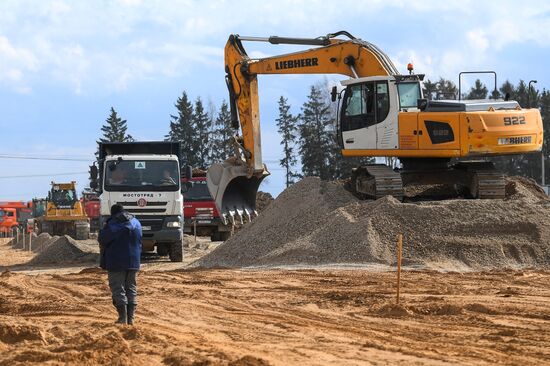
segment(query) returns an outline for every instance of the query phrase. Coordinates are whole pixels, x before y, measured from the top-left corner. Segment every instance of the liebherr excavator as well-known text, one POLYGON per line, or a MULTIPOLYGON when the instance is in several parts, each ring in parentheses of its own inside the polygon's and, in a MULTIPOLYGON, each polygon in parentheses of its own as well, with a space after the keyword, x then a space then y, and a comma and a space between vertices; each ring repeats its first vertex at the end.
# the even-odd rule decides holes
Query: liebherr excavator
MULTIPOLYGON (((503 198, 505 189, 504 176, 488 161, 463 161, 451 165, 451 158, 485 157, 508 154, 519 154, 542 150, 543 130, 540 112, 536 109, 522 109, 516 101, 499 100, 455 101, 433 101, 422 98, 422 74, 413 74, 411 66, 407 75, 400 74, 388 56, 374 45, 343 31, 312 39, 273 37, 266 38, 231 35, 225 47, 225 61, 226 81, 228 87, 232 124, 235 129, 241 128, 242 136, 234 136, 235 156, 222 163, 214 163, 207 172, 208 187, 221 214, 231 222, 249 220, 255 215, 256 194, 261 181, 270 174, 262 159, 257 76, 261 74, 341 74, 351 77, 341 82, 344 89, 339 105, 338 136, 344 156, 367 157, 398 157, 403 166, 398 171, 384 165, 365 165, 353 170, 351 184, 356 193, 364 197, 378 198, 388 194, 402 200, 404 194, 403 185, 421 183, 458 185, 466 188, 472 198, 503 198), (290 44, 318 46, 304 51, 252 60, 243 48, 242 41, 260 41, 275 44, 290 44)), ((333 101, 342 94, 333 89, 333 101)))

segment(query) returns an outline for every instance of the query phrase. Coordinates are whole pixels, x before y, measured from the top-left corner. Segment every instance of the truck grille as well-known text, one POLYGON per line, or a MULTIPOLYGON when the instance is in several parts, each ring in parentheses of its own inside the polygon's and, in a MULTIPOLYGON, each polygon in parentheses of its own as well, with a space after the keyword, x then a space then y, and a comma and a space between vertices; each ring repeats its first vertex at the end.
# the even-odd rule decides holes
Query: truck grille
POLYGON ((135 209, 126 209, 129 213, 136 214, 140 214, 140 213, 144 214, 151 213, 165 213, 167 209, 163 208, 137 208, 135 209))
POLYGON ((145 207, 138 207, 137 201, 125 201, 116 203, 121 204, 129 213, 136 215, 145 215, 154 213, 156 214, 165 213, 168 202, 164 201, 148 201, 145 207))
MULTIPOLYGON (((147 206, 166 206, 168 202, 160 201, 154 202, 156 201, 148 201, 147 204, 147 206)), ((124 202, 116 202, 124 207, 129 206, 131 207, 134 206, 138 206, 138 205, 137 201, 126 201, 124 202)))
POLYGON ((162 229, 163 223, 163 218, 154 218, 136 215, 135 217, 136 217, 141 224, 142 228, 144 226, 149 226, 151 227, 151 231, 159 231, 162 229))

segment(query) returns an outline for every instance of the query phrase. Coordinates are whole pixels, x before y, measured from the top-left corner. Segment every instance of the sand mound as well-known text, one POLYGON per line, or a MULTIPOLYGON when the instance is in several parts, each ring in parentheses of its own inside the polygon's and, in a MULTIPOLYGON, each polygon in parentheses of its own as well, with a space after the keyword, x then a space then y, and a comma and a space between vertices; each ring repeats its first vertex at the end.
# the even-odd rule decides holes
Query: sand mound
POLYGON ((44 248, 32 259, 31 264, 35 265, 50 264, 59 264, 79 262, 97 262, 99 257, 99 247, 90 243, 75 240, 66 235, 59 237, 55 236, 44 242, 44 248))
POLYGON ((542 195, 534 182, 520 178, 508 178, 508 197, 504 200, 470 200, 462 199, 428 202, 402 203, 389 196, 373 201, 361 201, 345 190, 341 182, 322 182, 317 178, 306 178, 283 192, 259 217, 211 253, 194 264, 204 267, 231 267, 376 263, 391 265, 395 263, 395 237, 401 232, 404 236, 404 264, 447 270, 477 270, 507 267, 514 268, 537 266, 546 267, 550 266, 550 200, 542 195))
POLYGON ((33 252, 40 252, 59 239, 59 236, 53 236, 53 237, 47 233, 41 233, 37 238, 33 240, 31 244, 31 248, 33 252))

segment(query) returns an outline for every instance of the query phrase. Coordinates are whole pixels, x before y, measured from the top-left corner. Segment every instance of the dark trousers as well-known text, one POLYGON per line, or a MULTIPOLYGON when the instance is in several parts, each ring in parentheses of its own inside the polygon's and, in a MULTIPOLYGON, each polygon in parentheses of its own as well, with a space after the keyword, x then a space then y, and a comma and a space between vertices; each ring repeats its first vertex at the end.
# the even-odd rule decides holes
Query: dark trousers
POLYGON ((108 271, 108 278, 109 286, 111 290, 113 303, 115 306, 120 305, 137 304, 137 284, 136 279, 138 270, 127 270, 125 271, 108 271))

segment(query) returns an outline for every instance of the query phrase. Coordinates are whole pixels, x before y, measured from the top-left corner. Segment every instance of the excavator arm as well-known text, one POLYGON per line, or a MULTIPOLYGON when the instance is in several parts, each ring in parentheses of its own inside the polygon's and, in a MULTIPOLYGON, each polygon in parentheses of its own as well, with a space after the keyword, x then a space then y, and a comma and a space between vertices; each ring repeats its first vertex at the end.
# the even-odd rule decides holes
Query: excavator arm
POLYGON ((232 222, 250 219, 255 213, 255 197, 260 183, 269 173, 263 162, 261 152, 261 138, 257 76, 261 74, 338 74, 356 77, 398 75, 397 70, 387 55, 374 45, 356 38, 344 31, 312 39, 273 37, 269 38, 230 36, 225 48, 225 60, 226 82, 229 90, 232 125, 236 129, 240 128, 243 136, 236 136, 233 141, 236 152, 235 156, 222 163, 213 164, 208 171, 208 186, 222 217, 232 222), (253 59, 248 56, 242 44, 243 41, 253 41, 268 42, 272 44, 291 44, 317 46, 311 49, 267 58, 253 59), (336 38, 343 35, 349 39, 336 38))

